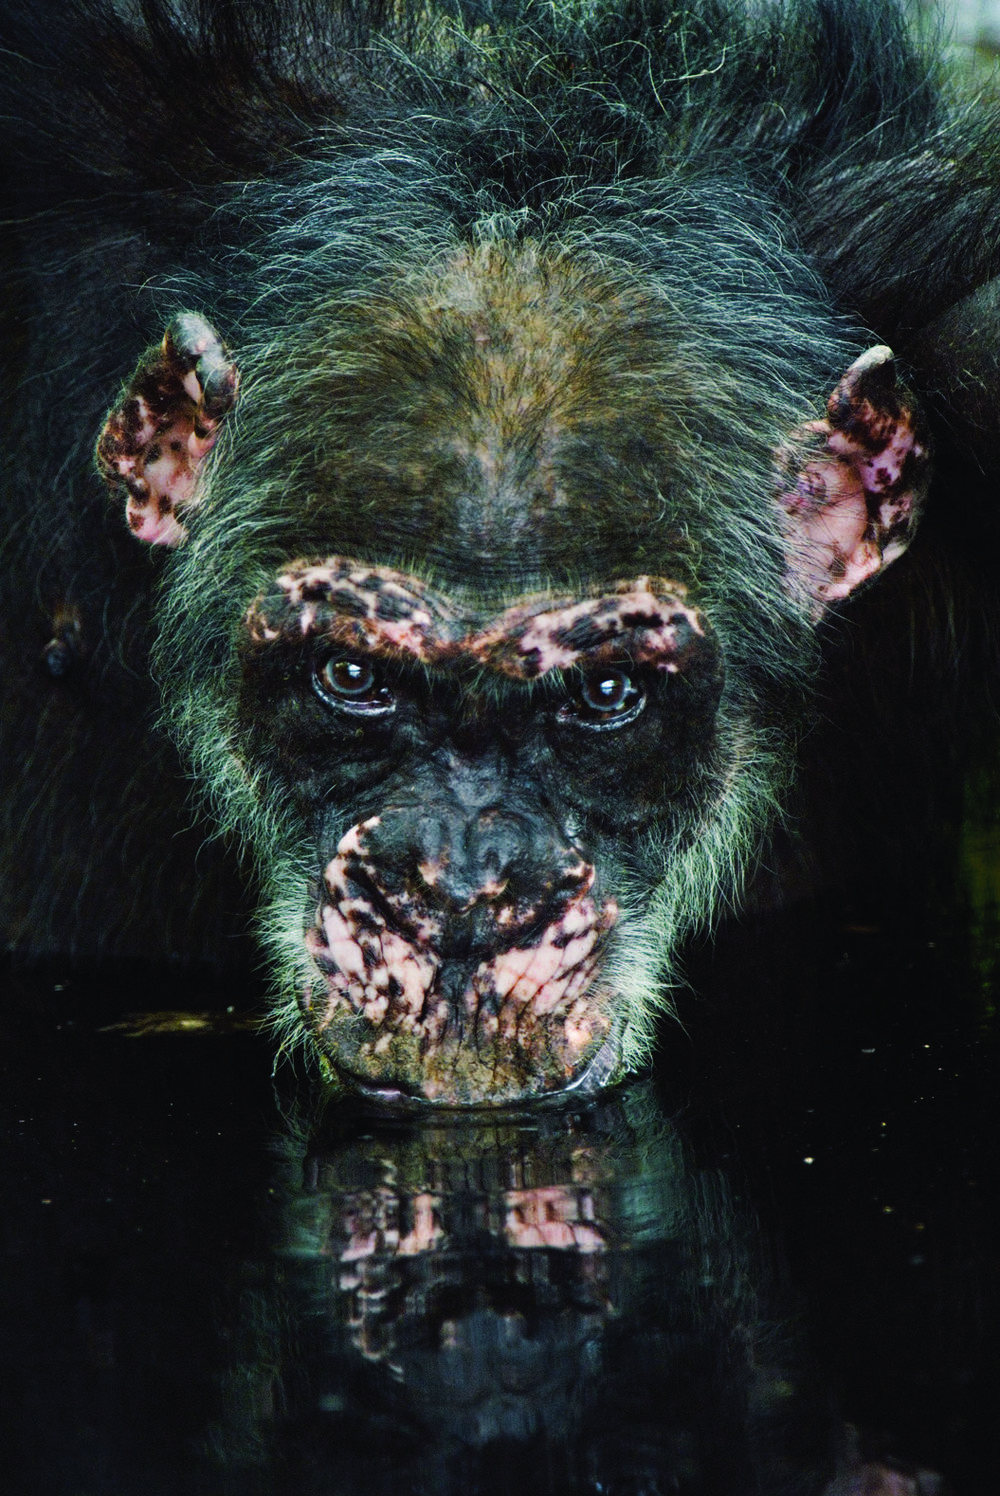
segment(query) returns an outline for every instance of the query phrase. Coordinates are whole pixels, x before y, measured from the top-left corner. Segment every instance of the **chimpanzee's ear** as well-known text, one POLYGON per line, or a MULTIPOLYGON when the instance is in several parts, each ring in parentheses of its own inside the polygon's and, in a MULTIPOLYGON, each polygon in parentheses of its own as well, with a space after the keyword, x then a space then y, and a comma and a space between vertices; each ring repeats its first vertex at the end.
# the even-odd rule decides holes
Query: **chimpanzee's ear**
POLYGON ((780 502, 788 518, 787 546, 792 584, 811 600, 814 617, 899 556, 908 545, 930 477, 929 444, 916 402, 897 388, 892 351, 883 345, 870 348, 847 370, 828 401, 826 418, 796 431, 787 447, 779 454, 780 502))
POLYGON ((198 314, 182 313, 171 319, 161 344, 147 350, 106 421, 96 447, 97 466, 115 498, 124 501, 127 521, 134 534, 151 545, 177 546, 186 536, 181 511, 197 502, 197 480, 205 459, 215 443, 221 421, 235 404, 239 373, 214 328, 198 314))

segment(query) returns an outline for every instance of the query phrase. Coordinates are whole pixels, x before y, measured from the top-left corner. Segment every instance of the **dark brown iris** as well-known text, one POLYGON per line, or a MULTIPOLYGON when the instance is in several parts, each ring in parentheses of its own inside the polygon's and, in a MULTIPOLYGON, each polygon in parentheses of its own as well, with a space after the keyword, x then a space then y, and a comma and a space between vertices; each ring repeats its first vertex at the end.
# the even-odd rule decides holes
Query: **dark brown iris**
POLYGON ((583 673, 575 690, 563 708, 562 715, 585 725, 600 727, 622 726, 633 720, 643 708, 646 698, 645 688, 627 669, 616 666, 606 666, 583 673))
POLYGON ((334 705, 358 712, 387 712, 394 706, 393 694, 383 682, 376 667, 368 660, 348 655, 331 655, 316 665, 314 678, 317 691, 323 699, 334 705))

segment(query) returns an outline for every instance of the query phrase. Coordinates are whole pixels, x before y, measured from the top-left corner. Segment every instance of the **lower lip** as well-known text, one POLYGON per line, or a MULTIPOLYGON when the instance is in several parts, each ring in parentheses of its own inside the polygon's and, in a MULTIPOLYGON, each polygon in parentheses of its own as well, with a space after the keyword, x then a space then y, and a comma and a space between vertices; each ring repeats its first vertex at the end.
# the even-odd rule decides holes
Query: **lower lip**
POLYGON ((566 1085, 554 1090, 498 1103, 489 1101, 462 1103, 434 1101, 393 1086, 379 1086, 347 1074, 344 1078, 350 1085, 354 1094, 384 1111, 403 1112, 482 1112, 491 1114, 542 1107, 558 1107, 561 1103, 592 1099, 607 1088, 617 1066, 618 1056, 617 1045, 613 1037, 608 1039, 576 1076, 566 1085))

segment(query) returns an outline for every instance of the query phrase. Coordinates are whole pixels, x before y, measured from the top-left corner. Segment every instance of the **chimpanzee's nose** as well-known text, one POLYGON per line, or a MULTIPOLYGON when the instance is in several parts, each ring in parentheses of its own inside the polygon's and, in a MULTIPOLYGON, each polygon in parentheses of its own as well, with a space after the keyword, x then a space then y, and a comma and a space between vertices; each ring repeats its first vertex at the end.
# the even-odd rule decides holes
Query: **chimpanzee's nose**
POLYGON ((525 816, 493 806, 474 814, 447 815, 431 814, 421 815, 414 838, 413 853, 416 874, 434 900, 465 908, 477 901, 490 902, 514 883, 522 893, 553 867, 553 839, 547 828, 532 825, 525 816))

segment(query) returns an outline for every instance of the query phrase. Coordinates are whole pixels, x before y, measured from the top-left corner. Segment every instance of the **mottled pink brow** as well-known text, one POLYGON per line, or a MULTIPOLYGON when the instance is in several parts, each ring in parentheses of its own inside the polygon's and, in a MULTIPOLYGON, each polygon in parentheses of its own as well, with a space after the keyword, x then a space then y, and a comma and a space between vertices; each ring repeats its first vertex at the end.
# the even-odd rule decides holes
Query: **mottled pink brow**
POLYGON ((492 618, 473 617, 439 598, 424 582, 391 569, 337 557, 316 561, 295 561, 278 575, 272 588, 253 603, 245 618, 249 648, 263 648, 279 640, 289 643, 318 639, 390 658, 404 657, 425 666, 468 665, 488 668, 522 680, 623 654, 637 663, 651 663, 670 673, 681 669, 688 654, 705 646, 707 627, 699 612, 686 602, 683 584, 651 576, 616 582, 607 593, 581 599, 542 595, 508 608, 492 618))

